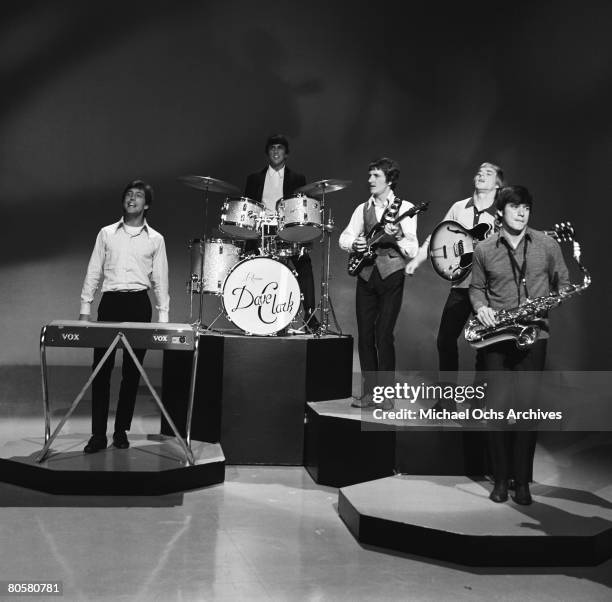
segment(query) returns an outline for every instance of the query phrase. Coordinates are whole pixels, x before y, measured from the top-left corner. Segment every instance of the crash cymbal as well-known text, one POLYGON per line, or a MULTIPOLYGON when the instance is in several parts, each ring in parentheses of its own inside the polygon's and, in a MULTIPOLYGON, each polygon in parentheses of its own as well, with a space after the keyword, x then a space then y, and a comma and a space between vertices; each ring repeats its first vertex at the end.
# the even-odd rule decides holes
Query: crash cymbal
POLYGON ((350 180, 326 179, 315 182, 309 183, 297 189, 295 192, 307 194, 320 194, 332 192, 346 188, 352 183, 350 180))
POLYGON ((240 195, 241 193, 239 188, 227 182, 208 176, 186 175, 188 176, 181 176, 177 179, 184 184, 193 188, 204 191, 217 192, 235 195, 240 195))

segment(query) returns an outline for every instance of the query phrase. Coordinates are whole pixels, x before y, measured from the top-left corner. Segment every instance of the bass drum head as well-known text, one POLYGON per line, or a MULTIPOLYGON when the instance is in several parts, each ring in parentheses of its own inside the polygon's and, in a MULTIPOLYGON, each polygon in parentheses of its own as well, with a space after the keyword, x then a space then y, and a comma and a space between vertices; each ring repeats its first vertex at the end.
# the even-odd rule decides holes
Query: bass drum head
POLYGON ((300 301, 300 289, 296 278, 291 270, 281 262, 267 257, 255 257, 243 260, 233 267, 224 282, 222 299, 225 313, 228 319, 246 333, 265 336, 274 334, 289 325, 298 312, 300 301))

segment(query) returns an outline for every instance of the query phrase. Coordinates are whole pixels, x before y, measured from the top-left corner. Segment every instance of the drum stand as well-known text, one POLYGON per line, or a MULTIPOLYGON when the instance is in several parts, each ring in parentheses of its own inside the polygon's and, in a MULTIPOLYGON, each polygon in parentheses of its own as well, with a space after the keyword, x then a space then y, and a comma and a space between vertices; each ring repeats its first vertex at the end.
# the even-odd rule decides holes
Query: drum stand
MULTIPOLYGON (((331 297, 329 293, 330 265, 330 255, 331 233, 335 228, 330 208, 328 212, 327 222, 323 226, 322 242, 321 279, 321 286, 320 301, 317 309, 320 309, 321 320, 318 336, 330 334, 341 336, 342 332, 337 320, 331 297), (336 332, 330 328, 330 311, 336 330, 336 332)), ((322 189, 321 208, 324 223, 325 221, 325 189, 322 189)))
POLYGON ((203 251, 206 240, 206 230, 208 202, 209 183, 207 180, 203 186, 204 194, 204 216, 202 234, 200 241, 200 247, 201 261, 199 262, 200 274, 190 274, 189 290, 190 298, 190 324, 196 329, 197 333, 201 333, 210 330, 210 326, 203 326, 202 322, 204 291, 203 275, 204 271, 204 262, 203 251), (193 292, 198 281, 200 289, 198 295, 199 299, 198 318, 196 322, 191 322, 193 318, 193 292))

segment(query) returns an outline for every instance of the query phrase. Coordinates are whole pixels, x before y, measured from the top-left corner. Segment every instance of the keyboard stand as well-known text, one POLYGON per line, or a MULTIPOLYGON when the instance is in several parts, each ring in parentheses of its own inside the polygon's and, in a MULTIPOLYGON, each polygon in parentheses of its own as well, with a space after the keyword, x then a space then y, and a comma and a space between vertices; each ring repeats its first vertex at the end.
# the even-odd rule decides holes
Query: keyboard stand
POLYGON ((70 408, 50 436, 50 420, 45 339, 45 326, 41 333, 41 358, 43 401, 45 417, 45 443, 40 453, 35 460, 39 463, 45 459, 53 442, 68 419, 76 409, 90 385, 113 350, 120 344, 127 350, 139 371, 160 410, 167 421, 184 453, 186 462, 192 466, 196 463, 191 448, 191 421, 193 410, 193 403, 195 388, 195 372, 198 356, 198 337, 195 337, 195 349, 193 358, 186 432, 187 436, 186 441, 181 437, 174 423, 170 417, 157 393, 153 387, 144 369, 138 360, 127 338, 123 332, 118 332, 104 355, 72 403, 70 408))

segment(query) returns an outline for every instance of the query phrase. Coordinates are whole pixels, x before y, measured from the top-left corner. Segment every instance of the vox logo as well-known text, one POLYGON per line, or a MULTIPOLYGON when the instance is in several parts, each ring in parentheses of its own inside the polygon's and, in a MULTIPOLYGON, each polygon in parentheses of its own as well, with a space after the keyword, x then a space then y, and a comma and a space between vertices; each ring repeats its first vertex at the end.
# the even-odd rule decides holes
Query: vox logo
POLYGON ((62 333, 62 339, 65 341, 79 341, 81 336, 77 333, 62 333))

